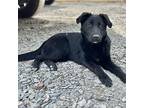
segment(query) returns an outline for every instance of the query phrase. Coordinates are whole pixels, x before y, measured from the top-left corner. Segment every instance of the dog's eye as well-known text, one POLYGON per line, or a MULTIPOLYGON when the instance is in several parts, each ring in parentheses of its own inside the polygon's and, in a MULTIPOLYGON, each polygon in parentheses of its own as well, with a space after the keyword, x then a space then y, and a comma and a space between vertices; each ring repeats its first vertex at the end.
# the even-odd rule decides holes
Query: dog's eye
POLYGON ((94 26, 93 25, 90 21, 87 26, 90 27, 94 26))

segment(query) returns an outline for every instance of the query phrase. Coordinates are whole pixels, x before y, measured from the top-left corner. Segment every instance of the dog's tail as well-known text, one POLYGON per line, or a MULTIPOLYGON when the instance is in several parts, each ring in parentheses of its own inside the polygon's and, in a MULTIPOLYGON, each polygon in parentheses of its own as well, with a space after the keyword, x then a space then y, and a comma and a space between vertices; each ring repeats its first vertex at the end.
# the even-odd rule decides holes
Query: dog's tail
POLYGON ((37 50, 23 54, 18 55, 18 61, 26 61, 35 59, 38 55, 40 55, 41 50, 39 49, 37 49, 37 50))

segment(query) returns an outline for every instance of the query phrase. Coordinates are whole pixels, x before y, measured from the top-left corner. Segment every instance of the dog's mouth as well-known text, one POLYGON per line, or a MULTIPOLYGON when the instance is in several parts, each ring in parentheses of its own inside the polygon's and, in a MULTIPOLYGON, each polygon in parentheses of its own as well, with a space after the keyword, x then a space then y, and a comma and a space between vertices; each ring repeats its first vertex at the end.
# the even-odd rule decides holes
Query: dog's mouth
POLYGON ((95 41, 91 43, 96 43, 94 44, 101 42, 99 41, 95 41))

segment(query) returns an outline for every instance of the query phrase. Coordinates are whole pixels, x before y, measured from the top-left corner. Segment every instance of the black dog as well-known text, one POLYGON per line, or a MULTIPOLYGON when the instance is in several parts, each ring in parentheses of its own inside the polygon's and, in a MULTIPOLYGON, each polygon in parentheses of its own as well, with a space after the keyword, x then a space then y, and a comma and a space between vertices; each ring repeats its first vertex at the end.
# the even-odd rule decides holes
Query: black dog
POLYGON ((35 51, 24 54, 19 55, 18 57, 18 61, 23 61, 35 59, 33 63, 33 67, 37 68, 37 71, 39 68, 41 63, 43 62, 52 70, 57 70, 56 62, 62 62, 70 60, 75 62, 86 67, 93 72, 98 76, 100 80, 105 86, 110 87, 112 86, 112 81, 109 77, 102 69, 103 68, 110 71, 110 72, 114 74, 118 77, 125 83, 126 83, 126 74, 117 66, 112 62, 110 55, 110 46, 111 42, 107 34, 106 27, 112 28, 112 24, 107 15, 105 14, 94 15, 90 13, 84 12, 79 16, 76 20, 77 23, 81 23, 81 33, 60 33, 55 35, 43 43, 40 48, 35 51))

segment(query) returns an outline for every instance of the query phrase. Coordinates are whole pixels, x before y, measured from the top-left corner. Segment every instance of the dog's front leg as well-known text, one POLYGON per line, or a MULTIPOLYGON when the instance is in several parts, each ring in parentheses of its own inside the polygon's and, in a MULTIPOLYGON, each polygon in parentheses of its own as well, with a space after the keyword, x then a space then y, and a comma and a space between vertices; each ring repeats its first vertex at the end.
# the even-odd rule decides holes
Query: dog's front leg
POLYGON ((107 87, 111 87, 112 85, 112 81, 109 77, 102 69, 99 65, 97 65, 93 62, 85 62, 87 61, 83 62, 83 65, 89 69, 89 70, 93 72, 97 75, 99 79, 102 83, 103 84, 107 87))
POLYGON ((111 61, 109 61, 105 63, 101 66, 105 69, 108 70, 112 73, 116 75, 116 76, 120 78, 120 80, 124 82, 125 84, 126 82, 126 75, 119 66, 118 66, 111 61))

